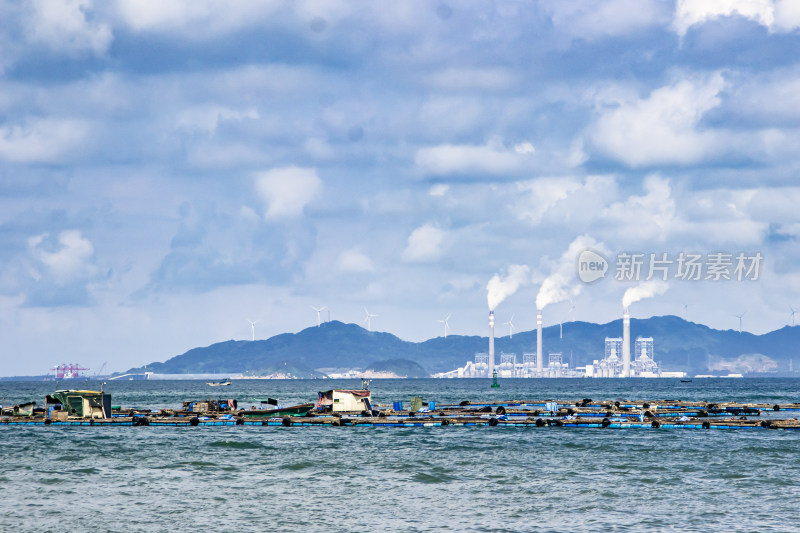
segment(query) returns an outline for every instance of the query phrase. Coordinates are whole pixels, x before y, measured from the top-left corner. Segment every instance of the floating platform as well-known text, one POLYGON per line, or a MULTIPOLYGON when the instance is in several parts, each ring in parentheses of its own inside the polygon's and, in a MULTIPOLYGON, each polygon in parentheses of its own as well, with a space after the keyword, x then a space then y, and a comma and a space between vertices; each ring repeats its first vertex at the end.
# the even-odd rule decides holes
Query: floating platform
POLYGON ((469 426, 556 428, 657 429, 774 429, 800 430, 800 420, 794 419, 755 420, 738 418, 716 419, 712 420, 696 418, 686 420, 670 419, 641 421, 637 419, 618 417, 574 417, 570 418, 548 417, 513 419, 502 416, 481 417, 417 416, 413 417, 401 416, 371 417, 353 416, 331 417, 287 417, 258 420, 238 417, 231 419, 206 419, 178 417, 165 418, 153 417, 119 417, 108 419, 72 419, 64 421, 55 421, 48 419, 5 418, 0 420, 0 425, 19 426, 43 425, 56 427, 63 426, 140 426, 155 427, 162 426, 185 427, 254 426, 281 426, 286 427, 309 426, 332 427, 428 427, 469 426))
POLYGON ((39 416, 0 416, 0 425, 17 426, 45 425, 54 426, 217 427, 221 426, 342 427, 427 427, 472 426, 549 428, 650 429, 776 429, 799 430, 800 422, 797 418, 780 418, 779 412, 800 411, 800 404, 763 404, 692 402, 676 400, 662 400, 647 402, 594 402, 590 398, 574 402, 538 401, 473 402, 465 401, 458 404, 438 404, 434 411, 395 410, 387 405, 377 404, 370 411, 336 413, 309 411, 311 404, 302 404, 303 411, 279 410, 235 410, 198 413, 172 409, 150 410, 130 408, 114 408, 111 418, 90 418, 68 417, 64 411, 52 419, 39 416))

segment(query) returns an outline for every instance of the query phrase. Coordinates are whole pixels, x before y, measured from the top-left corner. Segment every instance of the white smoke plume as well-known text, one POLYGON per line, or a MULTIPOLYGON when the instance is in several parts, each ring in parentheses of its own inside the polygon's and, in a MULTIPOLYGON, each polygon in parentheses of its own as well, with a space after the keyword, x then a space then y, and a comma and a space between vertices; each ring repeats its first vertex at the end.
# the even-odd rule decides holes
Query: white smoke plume
POLYGON ((576 259, 582 250, 589 249, 600 250, 604 251, 604 246, 588 235, 581 235, 574 240, 555 265, 551 273, 542 283, 536 298, 536 305, 538 310, 542 310, 547 305, 567 300, 578 295, 582 288, 582 284, 576 279, 575 272, 576 259))
POLYGON ((508 274, 504 277, 499 273, 495 274, 490 280, 487 285, 487 298, 489 309, 493 310, 505 299, 516 292, 519 288, 527 283, 529 278, 529 267, 525 265, 512 265, 508 267, 508 274))
POLYGON ((662 294, 668 290, 669 286, 667 282, 660 280, 655 280, 642 283, 625 291, 622 301, 623 308, 627 309, 631 304, 643 299, 653 297, 662 294))

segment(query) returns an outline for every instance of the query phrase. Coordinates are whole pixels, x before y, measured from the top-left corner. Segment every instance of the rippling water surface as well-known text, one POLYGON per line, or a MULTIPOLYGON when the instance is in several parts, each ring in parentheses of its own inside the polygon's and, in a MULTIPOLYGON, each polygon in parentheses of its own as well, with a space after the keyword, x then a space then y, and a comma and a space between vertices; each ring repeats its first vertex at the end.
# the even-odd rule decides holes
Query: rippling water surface
MULTIPOLYGON (((797 491, 800 477, 800 432, 763 430, 735 431, 469 427, 394 428, 337 427, 106 427, 0 426, 3 466, 0 470, 0 531, 381 531, 610 531, 798 531, 797 491)), ((693 380, 648 380, 501 380, 501 389, 489 389, 487 380, 375 380, 372 385, 374 401, 388 404, 418 395, 441 403, 475 400, 671 399, 781 403, 800 402, 800 380, 779 379, 693 380)), ((359 387, 359 381, 251 381, 238 381, 223 390, 210 388, 200 381, 110 382, 113 403, 138 407, 178 407, 183 400, 211 397, 236 397, 244 404, 262 396, 276 397, 286 404, 314 401, 316 390, 359 387)), ((55 384, 0 382, 0 394, 7 404, 42 398, 55 384)))

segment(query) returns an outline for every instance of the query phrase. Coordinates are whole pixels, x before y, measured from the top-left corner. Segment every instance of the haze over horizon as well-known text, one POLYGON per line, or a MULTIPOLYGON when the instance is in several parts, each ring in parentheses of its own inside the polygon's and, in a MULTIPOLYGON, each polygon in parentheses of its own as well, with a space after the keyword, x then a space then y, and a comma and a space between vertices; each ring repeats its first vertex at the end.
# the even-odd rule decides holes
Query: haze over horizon
POLYGON ((623 294, 634 318, 671 314, 721 330, 739 328, 759 335, 791 324, 800 305, 798 206, 800 202, 800 4, 789 0, 520 2, 292 2, 1 0, 0 46, 0 334, 4 375, 39 375, 62 361, 116 372, 229 339, 260 339, 299 330, 326 318, 362 324, 368 309, 372 328, 415 342, 444 334, 441 320, 449 315, 450 335, 488 335, 487 312, 494 305, 498 336, 513 314, 516 331, 534 330, 537 308, 543 309, 544 327, 572 320, 603 323, 621 318, 623 294), (587 249, 608 262, 605 277, 584 284, 576 276, 578 254, 587 249), (705 269, 697 280, 682 269, 695 253, 705 269), (644 260, 639 277, 619 266, 634 256, 644 260), (758 269, 737 271, 738 255, 758 261, 758 269), (729 279, 712 275, 725 262, 729 279), (665 270, 648 269, 653 259, 665 270))

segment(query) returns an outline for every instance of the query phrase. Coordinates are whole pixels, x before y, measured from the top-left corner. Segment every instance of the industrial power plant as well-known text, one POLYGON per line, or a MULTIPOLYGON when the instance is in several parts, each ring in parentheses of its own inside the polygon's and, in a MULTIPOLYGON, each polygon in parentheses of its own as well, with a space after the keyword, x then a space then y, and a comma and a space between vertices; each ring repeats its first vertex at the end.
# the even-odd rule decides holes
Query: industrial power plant
POLYGON ((580 251, 597 245, 589 237, 579 237, 572 242, 548 277, 542 281, 536 299, 536 353, 523 352, 521 362, 515 353, 501 353, 498 365, 495 356, 495 308, 506 298, 516 292, 518 288, 529 282, 529 268, 524 265, 510 265, 505 275, 495 274, 486 285, 489 310, 489 342, 488 353, 476 353, 473 361, 468 361, 463 368, 435 375, 439 377, 467 378, 488 377, 547 378, 568 377, 685 377, 686 372, 663 372, 654 359, 654 339, 650 337, 635 339, 635 360, 631 361, 630 317, 629 306, 635 302, 661 294, 668 289, 668 283, 661 281, 646 281, 627 289, 622 297, 623 319, 622 338, 606 338, 603 358, 581 367, 571 367, 560 350, 549 352, 545 366, 542 335, 543 309, 548 305, 569 300, 581 291, 582 285, 573 283, 574 275, 574 259, 580 251))
POLYGON ((489 339, 488 352, 475 353, 473 361, 467 361, 464 367, 437 375, 438 377, 461 378, 484 378, 494 376, 508 378, 567 378, 584 377, 611 378, 634 377, 648 378, 663 377, 685 377, 687 373, 680 371, 666 372, 661 370, 654 358, 654 337, 637 337, 634 342, 634 352, 635 359, 631 360, 630 317, 629 311, 626 307, 623 311, 623 329, 621 337, 605 337, 604 357, 584 366, 571 368, 569 363, 564 360, 564 355, 561 351, 549 352, 545 363, 542 338, 542 309, 537 310, 536 352, 524 352, 521 359, 514 353, 501 352, 498 364, 495 354, 494 310, 489 311, 489 339))

